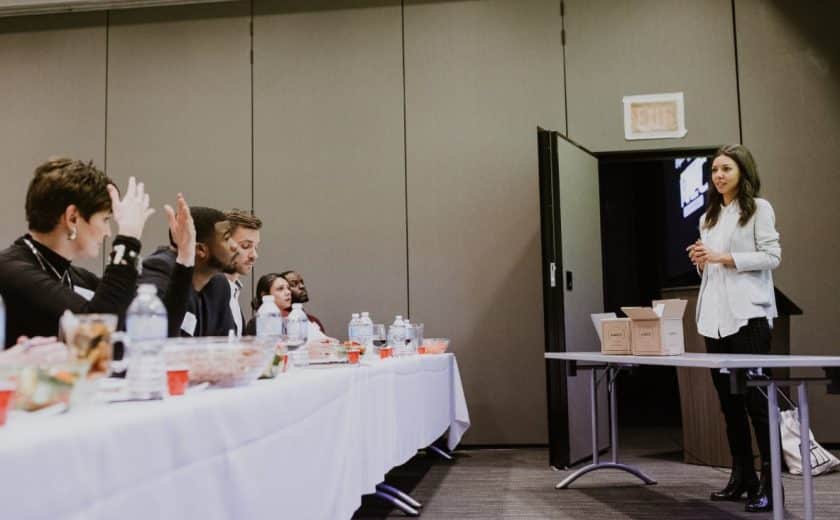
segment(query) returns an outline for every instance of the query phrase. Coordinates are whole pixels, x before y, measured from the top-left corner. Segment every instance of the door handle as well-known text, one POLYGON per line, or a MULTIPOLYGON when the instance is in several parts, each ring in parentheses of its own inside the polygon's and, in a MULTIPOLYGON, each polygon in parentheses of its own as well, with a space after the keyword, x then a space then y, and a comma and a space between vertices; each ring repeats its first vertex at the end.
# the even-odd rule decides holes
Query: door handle
POLYGON ((556 265, 553 261, 549 263, 550 287, 552 288, 556 287, 556 265))
POLYGON ((572 272, 570 271, 566 271, 565 273, 566 289, 568 291, 572 291, 573 289, 573 281, 572 272))

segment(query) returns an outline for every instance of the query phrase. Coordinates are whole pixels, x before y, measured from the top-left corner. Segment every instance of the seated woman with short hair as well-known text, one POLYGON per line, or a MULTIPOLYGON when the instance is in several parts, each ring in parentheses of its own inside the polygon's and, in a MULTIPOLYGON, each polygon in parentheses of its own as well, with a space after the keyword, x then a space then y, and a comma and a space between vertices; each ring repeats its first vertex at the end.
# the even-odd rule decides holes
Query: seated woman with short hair
POLYGON ((22 336, 52 336, 57 333, 59 317, 66 309, 76 313, 124 313, 135 295, 141 235, 147 218, 153 213, 143 184, 131 178, 122 201, 112 180, 92 164, 66 158, 48 160, 36 169, 27 191, 25 205, 29 231, 0 253, 0 289, 6 308, 6 324, 5 347, 12 345, 22 336), (105 238, 111 236, 110 219, 116 221, 118 233, 113 242, 108 263, 101 279, 89 271, 72 265, 73 260, 98 258, 105 238))

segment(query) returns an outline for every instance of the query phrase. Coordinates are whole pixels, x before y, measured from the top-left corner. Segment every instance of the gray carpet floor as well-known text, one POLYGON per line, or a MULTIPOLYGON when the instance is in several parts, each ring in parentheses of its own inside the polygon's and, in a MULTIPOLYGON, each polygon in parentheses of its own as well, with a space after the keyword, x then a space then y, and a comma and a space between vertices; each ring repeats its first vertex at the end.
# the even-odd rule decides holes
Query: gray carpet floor
MULTIPOLYGON (((762 520, 772 518, 771 514, 748 514, 743 511, 744 503, 710 502, 709 493, 722 487, 728 479, 728 469, 683 464, 679 444, 679 431, 647 430, 622 432, 620 461, 638 466, 659 483, 648 487, 629 474, 613 470, 602 470, 587 474, 566 490, 555 490, 554 485, 570 472, 552 470, 548 465, 547 448, 493 449, 468 449, 457 451, 453 463, 422 452, 406 464, 389 473, 386 482, 401 488, 423 503, 421 519, 528 519, 599 520, 606 519, 659 520, 682 519, 690 520, 743 519, 762 520)), ((815 478, 815 511, 817 519, 840 520, 840 472, 815 478)), ((376 498, 367 496, 353 518, 360 519, 398 518, 406 515, 376 498)), ((804 518, 800 478, 784 474, 787 518, 796 519, 804 518)))

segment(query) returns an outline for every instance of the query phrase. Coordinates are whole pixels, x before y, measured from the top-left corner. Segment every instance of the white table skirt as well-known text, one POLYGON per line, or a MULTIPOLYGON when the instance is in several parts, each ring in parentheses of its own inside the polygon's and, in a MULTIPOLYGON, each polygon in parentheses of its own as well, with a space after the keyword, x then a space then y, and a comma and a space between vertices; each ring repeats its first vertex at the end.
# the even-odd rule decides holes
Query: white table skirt
POLYGON ((361 495, 373 492, 384 475, 449 430, 449 449, 455 448, 470 422, 456 360, 451 354, 398 358, 359 367, 349 366, 300 370, 242 388, 214 390, 156 402, 135 402, 96 407, 60 416, 8 422, 0 431, 0 518, 8 519, 261 519, 348 519, 361 503, 361 495))

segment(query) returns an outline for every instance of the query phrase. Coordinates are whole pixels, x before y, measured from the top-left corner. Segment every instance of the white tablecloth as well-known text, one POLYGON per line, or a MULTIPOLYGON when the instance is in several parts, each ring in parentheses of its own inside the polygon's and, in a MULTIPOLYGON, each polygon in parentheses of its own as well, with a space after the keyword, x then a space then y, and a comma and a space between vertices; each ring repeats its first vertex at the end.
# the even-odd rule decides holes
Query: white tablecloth
POLYGON ((470 424, 456 359, 448 354, 393 359, 358 367, 348 366, 300 370, 243 388, 212 390, 162 401, 112 404, 54 417, 12 421, 0 430, 0 518, 5 519, 257 519, 348 519, 361 503, 361 495, 371 493, 390 469, 405 462, 449 429, 449 447, 453 450, 470 424))

